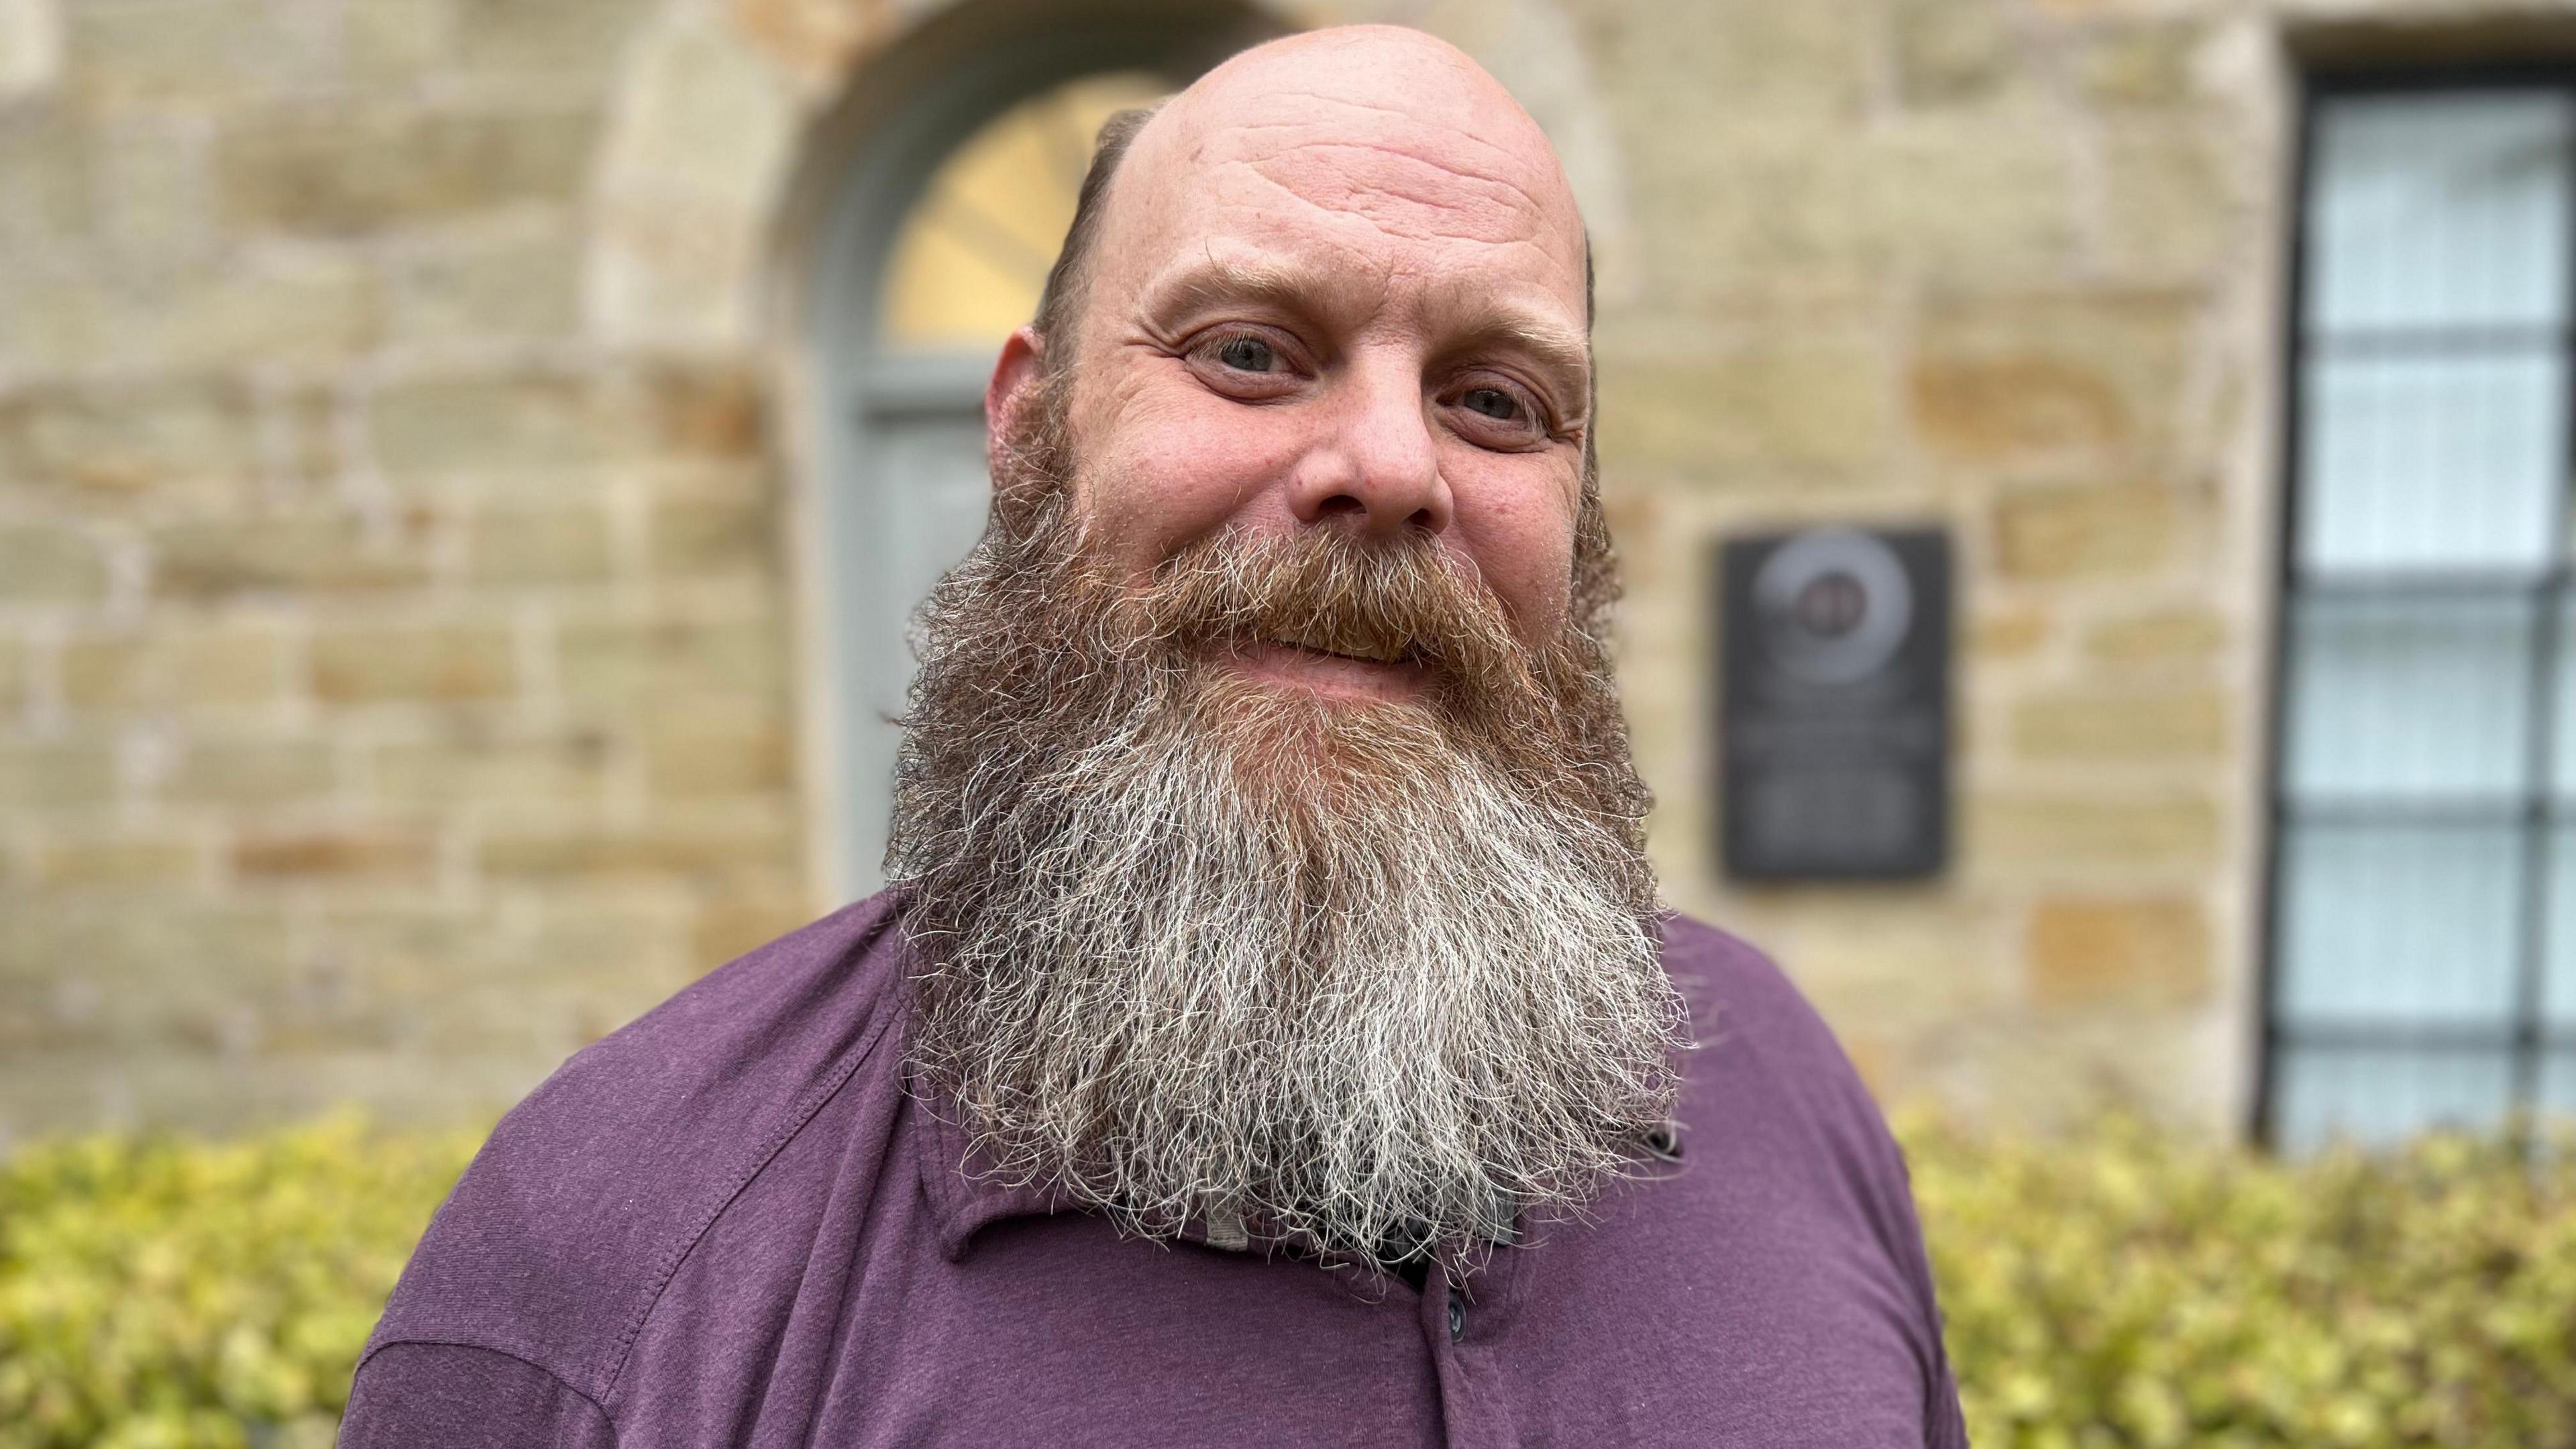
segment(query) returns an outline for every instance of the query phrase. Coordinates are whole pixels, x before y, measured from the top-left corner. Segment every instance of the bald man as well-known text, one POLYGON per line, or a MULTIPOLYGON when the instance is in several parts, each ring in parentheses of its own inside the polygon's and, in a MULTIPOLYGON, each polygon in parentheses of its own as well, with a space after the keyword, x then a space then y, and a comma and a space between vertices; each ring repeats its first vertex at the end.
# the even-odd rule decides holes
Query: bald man
POLYGON ((1616 584, 1594 473, 1589 264, 1575 201, 1540 129, 1464 54, 1409 30, 1310 33, 1238 55, 1159 109, 1108 126, 1036 319, 1004 344, 986 395, 994 501, 985 537, 929 599, 896 791, 887 890, 725 967, 572 1060, 505 1120, 429 1229, 364 1355, 340 1441, 347 1446, 1405 1445, 1646 1444, 1874 1449, 1965 1444, 1905 1170, 1877 1111, 1825 1027, 1771 964, 1732 937, 1660 909, 1603 632, 1616 584))

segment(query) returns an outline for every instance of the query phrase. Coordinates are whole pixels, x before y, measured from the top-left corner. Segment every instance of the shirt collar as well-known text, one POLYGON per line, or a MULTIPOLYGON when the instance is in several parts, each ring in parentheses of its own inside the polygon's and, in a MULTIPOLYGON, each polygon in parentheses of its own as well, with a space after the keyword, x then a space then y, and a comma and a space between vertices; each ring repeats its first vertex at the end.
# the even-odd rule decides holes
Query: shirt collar
POLYGON ((925 1200, 931 1205, 943 1254, 952 1261, 962 1261, 975 1235, 990 1224, 1017 1216, 1046 1216, 1075 1207, 1062 1193, 1032 1185, 1013 1185, 995 1175, 989 1157, 977 1150, 959 1119, 961 1115, 954 1101, 915 1074, 908 1060, 904 1068, 905 1088, 914 1125, 915 1149, 925 1200))

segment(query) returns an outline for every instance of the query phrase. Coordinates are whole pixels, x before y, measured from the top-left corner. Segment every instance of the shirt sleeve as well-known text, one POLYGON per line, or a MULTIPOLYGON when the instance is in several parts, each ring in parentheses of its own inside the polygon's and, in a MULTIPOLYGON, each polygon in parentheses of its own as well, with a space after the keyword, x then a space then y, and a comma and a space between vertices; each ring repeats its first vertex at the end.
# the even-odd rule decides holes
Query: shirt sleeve
POLYGON ((510 1354, 468 1345, 398 1342, 384 1345, 363 1363, 355 1378, 337 1441, 339 1449, 615 1449, 614 1427, 596 1403, 547 1370, 510 1354))

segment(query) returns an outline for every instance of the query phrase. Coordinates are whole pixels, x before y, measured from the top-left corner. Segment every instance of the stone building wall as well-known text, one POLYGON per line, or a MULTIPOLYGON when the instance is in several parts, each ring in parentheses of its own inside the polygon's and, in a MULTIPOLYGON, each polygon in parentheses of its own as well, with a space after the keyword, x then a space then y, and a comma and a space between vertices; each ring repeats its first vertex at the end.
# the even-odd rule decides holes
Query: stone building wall
MULTIPOLYGON (((919 0, 0 0, 0 1134, 115 1120, 227 1125, 354 1099, 428 1116, 506 1103, 572 1050, 731 954, 822 910, 804 523, 817 480, 804 464, 789 190, 826 140, 833 102, 935 10, 919 0)), ((2045 1119, 2107 1096, 2233 1130, 2250 1081, 2263 682, 2270 601, 2288 46, 2302 28, 2388 19, 2454 29, 2488 11, 2358 0, 2307 13, 2251 0, 1355 0, 1282 8, 1292 24, 1377 16, 1425 25, 1482 56, 1557 134, 1601 240, 1604 475, 1631 576, 1626 673, 1670 895, 1775 949, 1891 1097, 1927 1092, 2008 1119, 2045 1119), (1728 528, 1818 518, 1948 521, 1963 565, 1958 851, 1939 883, 1868 890, 1726 890, 1710 857, 1707 547, 1728 528)))

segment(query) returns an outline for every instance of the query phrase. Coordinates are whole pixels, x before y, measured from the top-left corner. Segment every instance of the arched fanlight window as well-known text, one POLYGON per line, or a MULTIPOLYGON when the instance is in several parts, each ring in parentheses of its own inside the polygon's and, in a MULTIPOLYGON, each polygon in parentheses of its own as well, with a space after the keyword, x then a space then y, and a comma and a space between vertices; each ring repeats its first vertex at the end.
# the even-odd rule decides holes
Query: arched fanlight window
POLYGON ((899 231, 886 271, 879 306, 879 349, 895 356, 962 351, 986 362, 1011 330, 1029 321, 1069 223, 1100 125, 1122 109, 1152 104, 1169 90, 1166 81, 1150 72, 1134 71, 1087 77, 1055 86, 988 123, 942 163, 899 231))
POLYGON ((899 714, 913 669, 907 623, 932 583, 969 548, 983 526, 988 499, 981 394, 1002 339, 1029 320, 1069 221, 1099 125, 1112 113, 1166 95, 1228 53, 1277 31, 1247 10, 1209 0, 1180 10, 1147 3, 1113 13, 1058 12, 1054 27, 986 40, 878 79, 901 90, 830 191, 811 299, 819 419, 820 535, 807 550, 817 578, 825 780, 824 851, 843 899, 879 886, 899 714))

